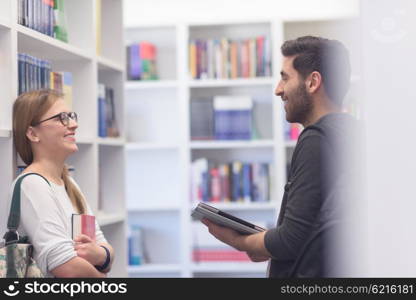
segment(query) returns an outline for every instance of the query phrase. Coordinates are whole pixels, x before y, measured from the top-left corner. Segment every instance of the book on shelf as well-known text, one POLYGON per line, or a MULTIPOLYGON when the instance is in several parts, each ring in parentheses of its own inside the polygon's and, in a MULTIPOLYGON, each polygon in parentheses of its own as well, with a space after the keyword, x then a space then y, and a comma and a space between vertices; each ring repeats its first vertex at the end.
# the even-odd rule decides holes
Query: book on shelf
POLYGON ((72 240, 81 234, 83 234, 88 236, 93 240, 95 240, 95 227, 96 229, 95 220, 95 216, 91 215, 83 214, 72 214, 71 225, 72 223, 72 240))
POLYGON ((63 97, 70 109, 72 109, 72 90, 73 82, 72 73, 63 71, 62 72, 52 71, 50 61, 39 59, 33 56, 19 52, 18 57, 18 93, 20 94, 34 90, 43 89, 53 89, 63 94, 63 97))
POLYGON ((211 140, 215 137, 213 136, 214 130, 214 122, 213 99, 211 98, 196 98, 191 100, 190 104, 191 130, 191 140, 211 140))
POLYGON ((253 131, 253 101, 250 96, 221 96, 219 95, 214 97, 213 103, 214 111, 214 135, 216 140, 248 140, 252 139, 253 131))
POLYGON ((191 39, 188 44, 189 58, 189 74, 192 79, 225 79, 248 78, 271 76, 271 64, 269 38, 265 36, 259 36, 254 38, 234 40, 224 37, 217 39, 191 39))
POLYGON ((194 220, 200 220, 205 218, 219 225, 230 228, 239 232, 243 234, 252 234, 262 232, 266 230, 265 228, 259 226, 225 212, 205 203, 199 202, 197 206, 193 209, 191 214, 194 220))
POLYGON ((67 22, 66 17, 64 6, 64 0, 53 0, 54 6, 54 11, 55 15, 54 22, 54 36, 55 38, 64 42, 68 42, 67 22))
POLYGON ((191 187, 192 201, 197 202, 230 202, 243 203, 266 202, 270 201, 272 187, 271 183, 273 174, 272 170, 272 164, 268 163, 233 161, 229 163, 225 163, 215 164, 210 162, 205 158, 199 158, 192 163, 191 168, 191 187))
POLYGON ((17 0, 18 16, 18 24, 22 25, 46 35, 50 36, 65 42, 68 42, 68 37, 66 17, 64 6, 64 0, 17 0))
POLYGON ((42 33, 52 37, 55 35, 53 29, 55 21, 54 2, 53 0, 17 0, 18 16, 18 24, 19 24, 42 33))
POLYGON ((156 63, 157 58, 157 51, 156 46, 152 43, 146 41, 142 41, 138 43, 133 43, 126 47, 127 67, 127 76, 129 80, 156 80, 158 79, 156 63))
POLYGON ((290 123, 286 121, 284 121, 284 125, 285 139, 288 141, 296 141, 301 133, 303 129, 303 127, 301 124, 297 123, 290 123))
POLYGON ((114 91, 111 87, 107 87, 103 84, 99 83, 98 86, 98 137, 119 137, 119 131, 116 118, 115 106, 114 91))
POLYGON ((129 265, 135 266, 144 264, 149 262, 148 260, 147 253, 145 249, 144 236, 144 230, 142 226, 136 225, 130 225, 128 233, 128 257, 129 265))
POLYGON ((210 234, 205 225, 199 222, 192 222, 191 228, 192 238, 192 260, 197 263, 208 262, 246 262, 251 261, 245 252, 239 251, 224 243, 223 243, 210 234))

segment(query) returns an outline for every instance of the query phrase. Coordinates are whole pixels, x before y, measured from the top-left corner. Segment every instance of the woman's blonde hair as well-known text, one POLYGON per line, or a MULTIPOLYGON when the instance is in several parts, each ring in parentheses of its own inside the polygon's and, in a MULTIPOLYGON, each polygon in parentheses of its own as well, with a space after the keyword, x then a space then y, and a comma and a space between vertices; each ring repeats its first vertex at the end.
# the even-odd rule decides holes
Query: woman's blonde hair
MULTIPOLYGON (((35 126, 40 121, 42 116, 50 109, 55 102, 63 98, 62 94, 53 90, 44 89, 42 90, 37 90, 21 94, 16 100, 13 106, 13 130, 14 144, 17 152, 26 165, 30 165, 33 161, 34 158, 30 140, 26 136, 27 131, 30 126, 35 126)), ((67 193, 73 205, 79 213, 84 214, 86 210, 85 200, 79 190, 70 179, 69 176, 68 167, 64 165, 62 176, 67 193)))

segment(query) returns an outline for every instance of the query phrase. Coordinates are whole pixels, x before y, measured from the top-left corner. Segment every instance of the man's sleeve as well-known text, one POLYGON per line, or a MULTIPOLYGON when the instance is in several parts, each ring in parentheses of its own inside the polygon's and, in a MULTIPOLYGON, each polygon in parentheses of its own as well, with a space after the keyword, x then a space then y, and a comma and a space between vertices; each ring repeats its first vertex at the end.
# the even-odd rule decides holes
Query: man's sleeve
POLYGON ((322 169, 321 144, 321 137, 317 135, 310 135, 301 140, 298 146, 298 151, 293 162, 291 180, 288 192, 288 199, 286 208, 281 225, 267 231, 264 241, 267 249, 274 259, 281 260, 294 260, 297 256, 313 228, 318 213, 321 205, 321 173, 322 169))

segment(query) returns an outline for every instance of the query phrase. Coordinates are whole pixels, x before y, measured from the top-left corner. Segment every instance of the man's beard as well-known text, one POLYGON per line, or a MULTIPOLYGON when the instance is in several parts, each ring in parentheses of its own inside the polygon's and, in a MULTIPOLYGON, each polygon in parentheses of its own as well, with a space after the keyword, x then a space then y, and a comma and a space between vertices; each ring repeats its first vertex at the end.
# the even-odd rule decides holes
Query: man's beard
POLYGON ((307 92, 305 87, 304 82, 300 82, 298 86, 289 97, 289 102, 287 107, 288 109, 286 113, 286 118, 288 122, 293 123, 299 123, 304 124, 310 115, 312 110, 312 101, 311 97, 307 92))

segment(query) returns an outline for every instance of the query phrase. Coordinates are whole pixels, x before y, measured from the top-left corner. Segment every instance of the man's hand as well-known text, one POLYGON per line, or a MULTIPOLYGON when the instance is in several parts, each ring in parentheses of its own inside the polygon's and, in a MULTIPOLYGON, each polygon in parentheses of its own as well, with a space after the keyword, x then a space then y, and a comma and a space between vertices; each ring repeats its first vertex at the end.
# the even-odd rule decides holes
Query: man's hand
POLYGON ((216 224, 205 218, 200 221, 207 226, 209 231, 214 237, 223 242, 231 246, 240 251, 245 251, 249 257, 253 262, 260 262, 268 260, 271 256, 265 247, 264 242, 264 238, 265 232, 258 233, 249 235, 244 235, 232 229, 222 226, 216 224))
POLYGON ((200 221, 207 226, 209 231, 214 237, 223 242, 241 251, 245 251, 245 250, 241 248, 241 246, 242 240, 245 236, 236 231, 232 229, 222 226, 216 224, 205 218, 204 218, 200 221))
POLYGON ((92 240, 91 238, 86 235, 81 234, 74 239, 75 243, 76 243, 74 247, 75 251, 76 251, 78 256, 86 260, 94 266, 98 266, 102 265, 105 261, 106 257, 106 251, 92 240))

